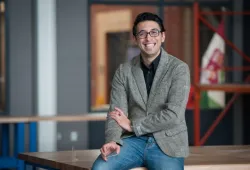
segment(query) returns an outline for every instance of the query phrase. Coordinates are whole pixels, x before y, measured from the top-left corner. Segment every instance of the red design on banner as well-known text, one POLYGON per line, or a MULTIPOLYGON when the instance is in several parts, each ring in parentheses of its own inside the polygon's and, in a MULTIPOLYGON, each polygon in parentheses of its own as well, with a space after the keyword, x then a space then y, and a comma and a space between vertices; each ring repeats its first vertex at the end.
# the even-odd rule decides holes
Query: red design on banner
POLYGON ((219 49, 215 49, 214 53, 213 53, 211 58, 208 63, 207 67, 205 69, 207 70, 205 70, 208 74, 207 81, 208 79, 209 83, 213 84, 217 84, 219 82, 218 79, 218 73, 220 72, 218 72, 222 67, 224 59, 224 55, 219 49))

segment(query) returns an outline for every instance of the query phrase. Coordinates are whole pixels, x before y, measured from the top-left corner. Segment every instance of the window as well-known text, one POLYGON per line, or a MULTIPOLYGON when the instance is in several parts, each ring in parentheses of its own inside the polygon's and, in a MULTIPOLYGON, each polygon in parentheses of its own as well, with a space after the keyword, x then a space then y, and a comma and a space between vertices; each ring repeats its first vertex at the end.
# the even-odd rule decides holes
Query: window
POLYGON ((158 9, 153 6, 128 6, 106 5, 92 5, 91 8, 91 110, 98 110, 107 109, 109 106, 109 99, 111 86, 111 82, 115 71, 119 65, 121 63, 131 59, 131 57, 139 54, 139 51, 133 42, 132 31, 133 22, 135 17, 140 13, 146 11, 152 12, 156 13, 158 9))

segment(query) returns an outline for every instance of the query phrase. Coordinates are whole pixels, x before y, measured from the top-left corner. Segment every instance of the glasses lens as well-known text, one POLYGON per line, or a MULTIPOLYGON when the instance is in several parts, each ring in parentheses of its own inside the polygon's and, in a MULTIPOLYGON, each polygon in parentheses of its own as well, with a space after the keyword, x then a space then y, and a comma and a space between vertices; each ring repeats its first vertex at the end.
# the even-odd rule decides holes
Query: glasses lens
POLYGON ((138 33, 138 37, 141 38, 145 38, 147 34, 147 32, 146 31, 142 31, 138 33))
POLYGON ((150 36, 154 37, 158 36, 159 32, 158 30, 151 30, 150 32, 150 36))

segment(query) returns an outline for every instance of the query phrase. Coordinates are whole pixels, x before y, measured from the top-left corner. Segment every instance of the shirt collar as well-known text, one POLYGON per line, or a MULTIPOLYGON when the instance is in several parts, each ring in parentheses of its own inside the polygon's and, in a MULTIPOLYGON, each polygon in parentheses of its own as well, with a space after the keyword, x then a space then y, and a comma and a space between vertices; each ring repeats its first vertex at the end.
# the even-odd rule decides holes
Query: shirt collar
POLYGON ((153 61, 148 68, 143 62, 142 56, 140 54, 141 66, 148 69, 149 69, 153 67, 154 71, 156 72, 157 67, 158 67, 161 56, 161 50, 160 53, 153 61))

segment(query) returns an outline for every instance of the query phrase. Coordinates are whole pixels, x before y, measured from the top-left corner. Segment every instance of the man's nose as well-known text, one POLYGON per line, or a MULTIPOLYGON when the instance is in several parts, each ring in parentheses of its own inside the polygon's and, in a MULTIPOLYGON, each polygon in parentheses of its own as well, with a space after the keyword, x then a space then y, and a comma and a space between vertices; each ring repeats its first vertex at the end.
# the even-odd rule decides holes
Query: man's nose
POLYGON ((151 37, 150 33, 149 31, 146 35, 145 39, 150 39, 151 37))

